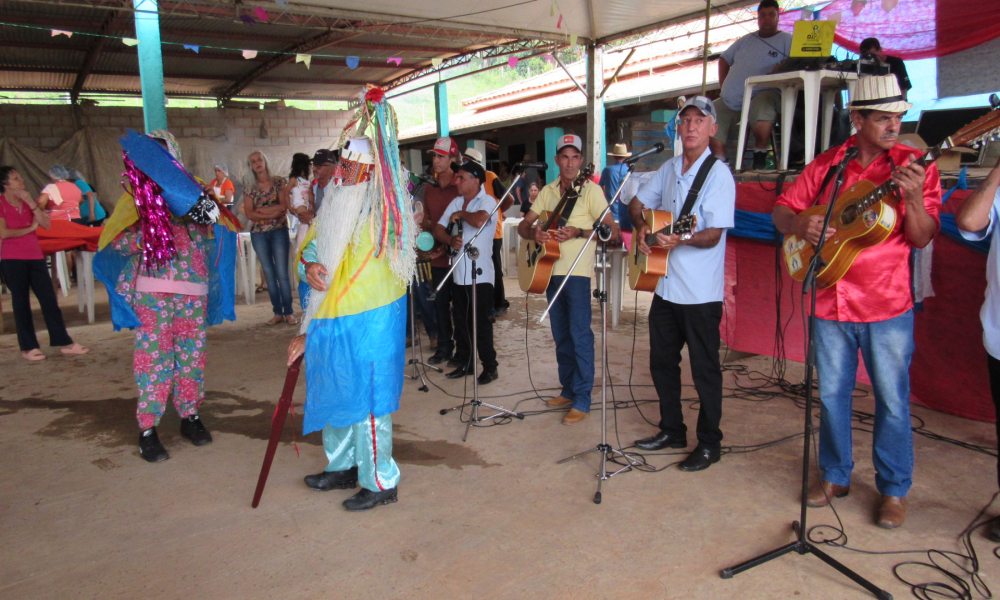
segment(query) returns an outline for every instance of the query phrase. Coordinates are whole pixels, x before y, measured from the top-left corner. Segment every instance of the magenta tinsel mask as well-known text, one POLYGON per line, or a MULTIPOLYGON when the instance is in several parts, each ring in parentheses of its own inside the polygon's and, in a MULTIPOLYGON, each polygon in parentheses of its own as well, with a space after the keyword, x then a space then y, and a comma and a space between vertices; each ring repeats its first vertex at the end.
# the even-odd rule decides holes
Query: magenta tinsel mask
POLYGON ((160 186, 137 168, 126 152, 122 154, 126 169, 125 176, 129 182, 142 230, 142 268, 147 272, 164 267, 176 256, 177 252, 169 222, 169 212, 162 196, 160 186))

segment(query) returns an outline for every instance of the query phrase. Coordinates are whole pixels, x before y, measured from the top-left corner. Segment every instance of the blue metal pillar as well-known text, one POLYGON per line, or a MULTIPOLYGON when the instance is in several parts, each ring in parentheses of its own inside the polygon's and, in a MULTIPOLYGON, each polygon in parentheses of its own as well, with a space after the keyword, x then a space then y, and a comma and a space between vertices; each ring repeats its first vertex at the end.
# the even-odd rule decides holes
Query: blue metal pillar
POLYGON ((135 11, 135 22, 136 36, 140 43, 137 45, 143 104, 144 122, 147 133, 159 129, 168 129, 166 105, 157 0, 133 0, 135 11))
POLYGON ((435 110, 437 129, 437 135, 439 138, 449 136, 450 131, 448 120, 448 100, 446 83, 442 82, 434 83, 434 89, 435 110))
POLYGON ((559 142, 564 134, 564 129, 559 127, 547 127, 544 131, 545 156, 540 158, 548 165, 548 169, 545 175, 547 183, 557 180, 559 176, 559 171, 554 159, 557 152, 559 142))

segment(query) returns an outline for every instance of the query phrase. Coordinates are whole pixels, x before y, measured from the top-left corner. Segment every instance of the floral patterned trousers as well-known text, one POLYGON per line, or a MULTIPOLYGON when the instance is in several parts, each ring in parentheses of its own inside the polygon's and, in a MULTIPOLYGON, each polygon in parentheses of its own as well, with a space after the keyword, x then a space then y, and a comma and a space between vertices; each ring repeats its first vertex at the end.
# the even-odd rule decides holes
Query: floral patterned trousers
POLYGON ((204 398, 204 385, 203 372, 205 361, 206 329, 205 318, 206 296, 136 292, 134 307, 142 324, 136 331, 136 343, 134 357, 134 371, 139 393, 137 412, 139 427, 145 429, 157 425, 164 413, 171 393, 176 410, 182 418, 194 415, 204 398))

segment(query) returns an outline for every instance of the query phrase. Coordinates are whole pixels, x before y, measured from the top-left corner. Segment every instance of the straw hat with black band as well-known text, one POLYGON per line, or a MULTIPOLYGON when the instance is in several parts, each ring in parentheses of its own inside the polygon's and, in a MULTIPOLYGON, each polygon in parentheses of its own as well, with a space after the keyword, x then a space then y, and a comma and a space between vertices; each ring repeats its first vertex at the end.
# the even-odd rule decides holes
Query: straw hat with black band
POLYGON ((874 110, 895 113, 907 112, 914 105, 906 101, 899 87, 898 81, 895 75, 883 75, 863 77, 858 80, 854 94, 848 106, 849 110, 874 110))

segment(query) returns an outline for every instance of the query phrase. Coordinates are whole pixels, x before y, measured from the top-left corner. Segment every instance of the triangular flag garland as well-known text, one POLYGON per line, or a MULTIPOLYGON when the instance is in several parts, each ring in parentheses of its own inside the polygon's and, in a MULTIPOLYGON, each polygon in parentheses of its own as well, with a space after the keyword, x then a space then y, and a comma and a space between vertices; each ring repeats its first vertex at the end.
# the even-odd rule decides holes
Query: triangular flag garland
POLYGON ((561 14, 560 13, 557 24, 557 29, 561 29, 562 24, 563 20, 563 15, 561 14))
POLYGON ((554 55, 550 54, 547 54, 543 56, 543 58, 548 64, 553 65, 557 64, 554 55))
POLYGON ((898 4, 899 0, 881 0, 881 6, 882 10, 887 13, 892 11, 898 4))
POLYGON ((139 44, 139 40, 134 38, 122 38, 122 41, 125 45, 130 46, 135 46, 139 44))
POLYGON ((256 58, 258 51, 254 50, 242 50, 242 55, 244 59, 250 60, 256 58))
POLYGON ((392 57, 387 59, 387 64, 390 63, 395 63, 397 67, 401 65, 402 59, 403 58, 396 57, 392 57))
POLYGON ((550 5, 550 16, 555 16, 556 5, 555 0, 552 0, 551 4, 550 5))
POLYGON ((577 45, 577 36, 578 35, 570 33, 572 34, 569 34, 569 43, 572 47, 577 45))
POLYGON ((254 18, 248 15, 244 14, 239 16, 240 20, 249 25, 254 25, 256 22, 254 18))
POLYGON ((288 8, 288 1, 286 0, 275 0, 280 6, 284 8, 288 8))
POLYGON ((515 68, 518 63, 519 59, 519 58, 515 56, 512 56, 508 58, 508 66, 511 68, 515 68))
POLYGON ((200 46, 196 45, 184 44, 184 49, 192 50, 196 53, 200 53, 200 46))
POLYGON ((297 54, 295 61, 297 63, 304 63, 308 70, 310 69, 312 56, 308 54, 297 54))
POLYGON ((358 67, 360 61, 359 57, 355 56, 347 56, 346 59, 346 63, 348 67, 352 70, 358 67))
POLYGON ((433 58, 432 57, 431 62, 434 67, 438 67, 442 64, 443 60, 442 58, 433 58))
POLYGON ((73 32, 53 29, 52 31, 51 29, 51 36, 54 37, 58 35, 64 35, 69 38, 71 38, 73 34, 73 32))
POLYGON ((268 22, 268 16, 266 12, 263 8, 259 7, 255 7, 253 10, 254 15, 256 16, 258 20, 264 22, 268 22))

